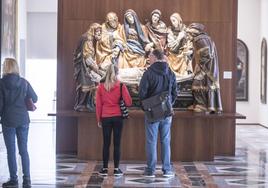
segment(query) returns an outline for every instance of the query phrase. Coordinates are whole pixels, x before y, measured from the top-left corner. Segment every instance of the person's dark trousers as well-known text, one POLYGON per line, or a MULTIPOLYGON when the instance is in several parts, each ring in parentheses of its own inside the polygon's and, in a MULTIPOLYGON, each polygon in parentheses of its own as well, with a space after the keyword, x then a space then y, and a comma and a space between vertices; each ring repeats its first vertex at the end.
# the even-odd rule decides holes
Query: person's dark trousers
POLYGON ((5 143, 7 151, 8 167, 9 167, 10 179, 15 181, 18 179, 17 172, 16 151, 15 137, 17 137, 17 142, 20 156, 21 156, 22 163, 23 177, 24 180, 30 180, 30 164, 27 146, 28 136, 29 126, 28 124, 15 128, 3 126, 2 125, 2 129, 5 143))
POLYGON ((109 151, 111 140, 111 135, 113 131, 114 152, 114 168, 118 168, 119 167, 120 155, 120 151, 121 137, 123 125, 123 121, 122 117, 111 117, 107 118, 103 118, 102 120, 103 138, 103 168, 108 168, 109 155, 109 151))

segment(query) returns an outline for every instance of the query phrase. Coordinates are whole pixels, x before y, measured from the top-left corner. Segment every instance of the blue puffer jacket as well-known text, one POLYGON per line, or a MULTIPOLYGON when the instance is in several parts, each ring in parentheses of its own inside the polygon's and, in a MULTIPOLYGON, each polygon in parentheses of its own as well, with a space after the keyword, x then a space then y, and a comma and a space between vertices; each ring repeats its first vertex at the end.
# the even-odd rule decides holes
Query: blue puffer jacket
POLYGON ((25 103, 25 96, 32 98, 33 102, 37 102, 37 96, 35 92, 28 81, 16 74, 7 74, 1 79, 0 80, 0 109, 1 121, 2 125, 6 126, 7 127, 18 127, 27 124, 29 124, 30 121, 28 112, 25 103))
POLYGON ((144 73, 140 82, 139 89, 139 96, 140 100, 142 100, 161 93, 161 92, 166 91, 167 91, 169 87, 169 83, 171 80, 171 91, 170 93, 172 105, 175 101, 177 96, 177 87, 175 74, 171 71, 167 63, 162 61, 160 62, 156 62, 151 65, 144 73))

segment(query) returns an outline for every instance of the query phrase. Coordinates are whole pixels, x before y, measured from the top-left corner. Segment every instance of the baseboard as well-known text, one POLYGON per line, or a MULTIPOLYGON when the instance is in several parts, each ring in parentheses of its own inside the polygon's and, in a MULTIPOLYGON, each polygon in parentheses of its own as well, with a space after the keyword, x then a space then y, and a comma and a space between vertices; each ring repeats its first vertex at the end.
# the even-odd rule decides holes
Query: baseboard
POLYGON ((260 125, 262 124, 256 123, 236 123, 236 125, 260 125))
POLYGON ((255 125, 263 127, 267 129, 268 129, 268 127, 259 123, 236 123, 236 125, 246 125, 244 126, 251 125, 255 125))
POLYGON ((261 126, 267 129, 268 129, 268 127, 264 125, 260 124, 259 125, 261 126))

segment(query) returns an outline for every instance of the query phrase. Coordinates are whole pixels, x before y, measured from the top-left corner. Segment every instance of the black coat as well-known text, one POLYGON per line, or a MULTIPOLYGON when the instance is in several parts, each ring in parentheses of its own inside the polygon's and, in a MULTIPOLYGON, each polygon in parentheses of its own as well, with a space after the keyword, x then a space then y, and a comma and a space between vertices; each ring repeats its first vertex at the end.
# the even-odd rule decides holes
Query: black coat
POLYGON ((159 94, 164 91, 168 91, 169 87, 169 82, 171 85, 171 89, 170 94, 171 98, 171 102, 173 105, 175 101, 177 96, 177 87, 175 74, 171 70, 166 62, 155 62, 145 71, 140 82, 139 89, 139 96, 140 100, 142 100, 150 97, 159 94))
POLYGON ((0 109, 1 121, 2 125, 6 126, 7 127, 18 127, 30 123, 29 115, 25 104, 25 99, 27 95, 28 98, 32 98, 33 102, 37 102, 38 97, 29 82, 23 78, 16 74, 6 74, 8 75, 4 75, 2 79, 0 79, 0 109))

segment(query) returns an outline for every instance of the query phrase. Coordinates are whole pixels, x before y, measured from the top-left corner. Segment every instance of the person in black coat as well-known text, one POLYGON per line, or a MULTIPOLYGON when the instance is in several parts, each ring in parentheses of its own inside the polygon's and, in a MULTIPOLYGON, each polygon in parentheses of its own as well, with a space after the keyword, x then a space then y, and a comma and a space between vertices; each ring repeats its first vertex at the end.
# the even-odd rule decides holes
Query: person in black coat
MULTIPOLYGON (((170 103, 174 105, 177 95, 177 88, 176 79, 175 75, 169 67, 166 61, 163 51, 156 49, 151 52, 149 56, 150 66, 144 73, 141 79, 139 87, 139 97, 141 101, 157 95, 165 91, 169 91, 169 95, 170 103)), ((151 123, 145 113, 145 124, 146 142, 146 146, 147 166, 144 173, 144 177, 155 177, 155 173, 157 161, 157 144, 158 132, 160 133, 161 153, 163 177, 172 177, 175 175, 172 168, 170 159, 171 153, 170 145, 171 135, 171 131, 172 117, 171 115, 159 120, 151 123)))
POLYGON ((2 129, 5 143, 7 151, 7 157, 10 176, 10 180, 2 184, 3 187, 18 187, 17 165, 16 160, 15 141, 15 137, 17 137, 17 142, 20 156, 22 161, 23 181, 23 188, 31 187, 30 172, 30 161, 27 148, 28 135, 30 119, 25 102, 25 98, 31 98, 34 103, 37 102, 38 97, 29 82, 23 78, 19 74, 19 68, 16 60, 12 58, 6 58, 3 65, 3 76, 0 80, 0 110, 2 129))

